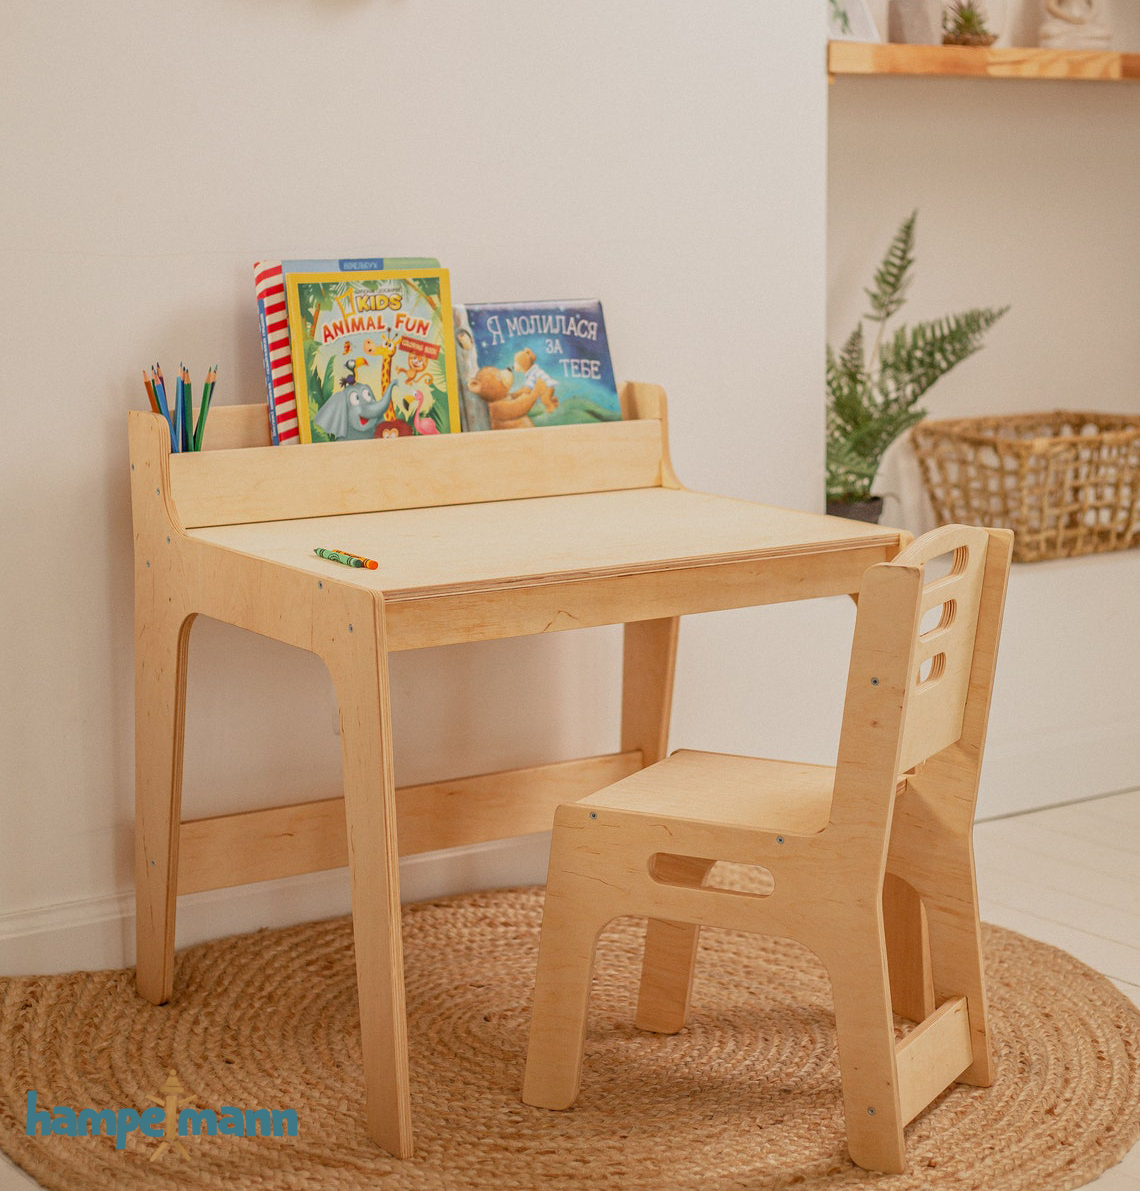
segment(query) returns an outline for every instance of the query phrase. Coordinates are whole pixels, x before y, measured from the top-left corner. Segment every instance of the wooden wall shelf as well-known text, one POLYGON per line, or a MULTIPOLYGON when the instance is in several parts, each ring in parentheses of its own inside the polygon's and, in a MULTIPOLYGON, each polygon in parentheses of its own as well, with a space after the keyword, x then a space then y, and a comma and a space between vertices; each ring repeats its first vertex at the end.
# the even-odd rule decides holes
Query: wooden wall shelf
POLYGON ((1032 48, 977 48, 971 47, 885 44, 833 41, 829 43, 828 68, 831 75, 953 76, 1034 79, 1064 79, 1102 81, 1140 81, 1140 55, 1114 52, 1059 50, 1032 48))

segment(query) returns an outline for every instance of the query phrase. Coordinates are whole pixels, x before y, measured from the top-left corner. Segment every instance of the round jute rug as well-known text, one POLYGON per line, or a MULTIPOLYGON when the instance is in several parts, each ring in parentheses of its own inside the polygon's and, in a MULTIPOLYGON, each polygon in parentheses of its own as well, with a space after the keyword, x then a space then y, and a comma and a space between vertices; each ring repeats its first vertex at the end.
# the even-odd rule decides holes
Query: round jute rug
POLYGON ((380 1152, 365 1138, 351 926, 348 919, 305 925, 202 944, 180 954, 173 1003, 156 1008, 136 997, 131 970, 0 980, 0 1148, 46 1187, 64 1191, 143 1188, 398 1189, 559 1191, 572 1187, 657 1191, 781 1188, 935 1188, 1044 1191, 1079 1187, 1119 1160, 1140 1134, 1140 1012, 1103 978, 1062 952, 998 928, 985 930, 998 1082, 990 1089, 954 1088, 908 1127, 908 1173, 877 1177, 853 1167, 846 1155, 828 980, 814 957, 794 943, 706 930, 690 1025, 673 1037, 644 1034, 631 1025, 642 925, 624 920, 610 926, 601 943, 582 1094, 574 1110, 558 1114, 524 1106, 519 1099, 541 908, 541 889, 480 893, 407 906, 404 924, 416 1155, 403 1163, 380 1152), (296 1110, 297 1136, 188 1136, 179 1148, 129 1128, 129 1116, 173 1095, 236 1125, 247 1109, 296 1110), (111 1136, 27 1136, 28 1090, 49 1119, 67 1125, 67 1108, 122 1112, 122 1150, 111 1136))

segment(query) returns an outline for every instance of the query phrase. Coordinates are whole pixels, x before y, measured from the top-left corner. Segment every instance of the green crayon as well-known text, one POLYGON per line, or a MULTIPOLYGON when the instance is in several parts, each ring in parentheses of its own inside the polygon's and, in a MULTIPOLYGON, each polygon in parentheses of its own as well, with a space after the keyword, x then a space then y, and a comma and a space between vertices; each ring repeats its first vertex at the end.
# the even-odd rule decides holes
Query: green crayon
POLYGON ((365 566, 364 560, 358 557, 333 550, 321 548, 315 548, 314 553, 320 557, 328 560, 337 562, 348 566, 360 568, 365 566))

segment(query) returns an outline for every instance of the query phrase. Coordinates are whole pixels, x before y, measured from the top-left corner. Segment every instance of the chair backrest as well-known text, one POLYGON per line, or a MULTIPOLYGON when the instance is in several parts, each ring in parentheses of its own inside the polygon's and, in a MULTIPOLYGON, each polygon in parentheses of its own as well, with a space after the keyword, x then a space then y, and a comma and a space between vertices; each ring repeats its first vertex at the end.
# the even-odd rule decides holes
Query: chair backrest
POLYGON ((900 776, 953 745, 963 743, 976 779, 981 759, 1012 548, 1011 532, 950 524, 922 536, 890 562, 869 568, 861 588, 840 743, 832 821, 873 824, 885 817, 900 776))

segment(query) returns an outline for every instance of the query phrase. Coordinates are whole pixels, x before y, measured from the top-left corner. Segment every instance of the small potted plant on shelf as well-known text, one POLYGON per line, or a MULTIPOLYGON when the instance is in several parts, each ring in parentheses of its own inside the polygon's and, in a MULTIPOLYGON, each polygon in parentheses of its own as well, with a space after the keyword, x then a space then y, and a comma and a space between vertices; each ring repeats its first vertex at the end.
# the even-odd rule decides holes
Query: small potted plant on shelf
POLYGON ((887 322, 903 307, 911 278, 916 211, 903 221, 875 274, 873 287, 865 289, 872 310, 863 317, 878 326, 868 354, 861 320, 837 354, 828 344, 826 357, 827 413, 826 440, 826 488, 828 513, 877 522, 882 509, 882 498, 871 493, 886 448, 900 435, 927 416, 919 402, 925 392, 945 373, 981 348, 984 334, 1010 307, 972 309, 942 319, 900 326, 888 337, 887 322))
POLYGON ((943 44, 986 47, 993 44, 998 37, 987 28, 985 8, 978 0, 951 0, 943 15, 943 44))

